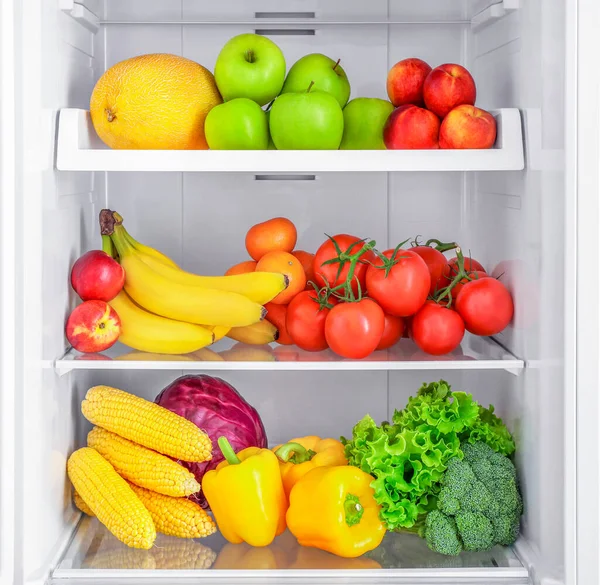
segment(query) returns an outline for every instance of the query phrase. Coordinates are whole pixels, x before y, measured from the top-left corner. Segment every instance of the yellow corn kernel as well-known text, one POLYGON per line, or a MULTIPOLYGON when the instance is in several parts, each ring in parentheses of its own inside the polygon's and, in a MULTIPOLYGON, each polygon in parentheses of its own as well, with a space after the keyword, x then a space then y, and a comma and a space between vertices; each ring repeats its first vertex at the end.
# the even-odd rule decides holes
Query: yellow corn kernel
POLYGON ((196 570, 209 569, 213 564, 216 559, 217 555, 212 549, 198 542, 188 539, 178 539, 171 537, 163 536, 153 549, 152 553, 155 559, 156 569, 170 570, 196 570))
POLYGON ((216 525, 212 519, 202 507, 186 498, 174 498, 153 492, 130 483, 131 488, 149 512, 155 524, 157 531, 167 535, 183 538, 198 538, 207 536, 216 532, 216 525))
POLYGON ((171 459, 99 427, 94 427, 88 435, 88 446, 97 450, 115 469, 123 478, 137 485, 159 493, 174 497, 184 497, 199 491, 201 487, 195 478, 194 474, 171 459))
POLYGON ((150 514, 128 484, 98 452, 88 447, 84 447, 74 452, 69 458, 67 465, 68 476, 79 495, 98 519, 113 535, 132 548, 150 549, 156 537, 156 530, 150 514))
POLYGON ((148 448, 173 458, 189 462, 203 462, 211 459, 212 445, 208 436, 193 423, 163 407, 118 389, 106 386, 96 386, 89 389, 82 403, 82 413, 91 423, 148 448))
POLYGON ((73 497, 74 503, 79 510, 85 514, 89 516, 94 517, 95 515, 89 507, 83 500, 79 494, 75 490, 73 497))

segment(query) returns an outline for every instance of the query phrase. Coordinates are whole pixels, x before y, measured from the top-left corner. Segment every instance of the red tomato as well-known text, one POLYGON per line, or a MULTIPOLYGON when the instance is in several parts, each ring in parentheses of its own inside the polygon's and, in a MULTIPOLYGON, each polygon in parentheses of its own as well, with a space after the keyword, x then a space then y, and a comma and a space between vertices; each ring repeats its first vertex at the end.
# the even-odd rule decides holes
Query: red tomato
MULTIPOLYGON (((371 266, 367 269, 366 286, 369 294, 381 307, 385 312, 395 316, 404 317, 412 315, 418 311, 425 302, 429 293, 431 281, 429 270, 424 260, 417 254, 409 250, 399 250, 396 255, 397 263, 392 267, 387 276, 385 269, 377 267, 385 265, 380 257, 376 257, 371 266)), ((395 250, 388 250, 382 253, 387 258, 391 258, 395 250)))
POLYGON ((364 297, 361 301, 337 304, 330 312, 325 323, 325 336, 330 348, 336 353, 344 358, 361 359, 371 354, 377 347, 383 335, 385 324, 385 314, 379 305, 370 299, 364 297))
MULTIPOLYGON (((319 297, 314 289, 311 291, 304 291, 298 294, 290 303, 287 310, 286 325, 287 330, 291 338, 296 345, 302 349, 314 352, 323 350, 327 348, 328 344, 325 338, 325 321, 331 309, 325 308, 321 309, 319 303, 315 300, 319 297)), ((331 299, 333 305, 335 300, 331 299)))
MULTIPOLYGON (((457 268, 458 260, 456 256, 448 261, 444 271, 442 282, 442 286, 447 286, 452 279, 456 276, 458 271, 457 268)), ((473 271, 481 271, 485 273, 485 269, 478 261, 468 257, 464 257, 464 269, 467 273, 473 271)))
POLYGON ((450 352, 457 348, 463 338, 465 330, 465 325, 461 317, 456 311, 437 304, 429 300, 412 319, 411 330, 413 340, 422 351, 432 355, 442 355, 450 352))
POLYGON ((455 308, 462 318, 468 331, 474 334, 482 336, 489 336, 501 332, 510 322, 513 316, 514 308, 512 297, 507 288, 499 281, 490 277, 472 281, 465 284, 456 299, 455 308))
MULTIPOLYGON (((319 248, 316 253, 313 262, 314 279, 319 287, 323 287, 327 284, 332 287, 337 286, 345 282, 348 276, 350 263, 346 262, 339 276, 337 275, 340 264, 336 263, 330 264, 323 266, 323 263, 338 256, 333 242, 328 238, 319 248)), ((374 252, 366 252, 361 258, 355 268, 353 281, 351 286, 355 295, 358 291, 357 277, 363 292, 365 291, 365 279, 368 266, 367 261, 372 261, 375 257, 374 252)), ((363 245, 359 238, 349 235, 341 234, 333 237, 342 252, 347 252, 351 254, 357 253, 363 245)))
MULTIPOLYGON (((470 282, 464 278, 452 288, 451 292, 453 300, 457 300, 456 299, 460 291, 467 282, 470 282)), ((477 270, 468 273, 471 278, 476 280, 487 277, 489 276, 483 271, 477 270)))
POLYGON ((425 262, 429 270, 431 279, 430 294, 433 294, 438 289, 444 288, 443 280, 444 271, 447 265, 447 259, 441 252, 429 246, 418 246, 410 248, 409 250, 419 255, 425 262))
POLYGON ((279 330, 279 335, 277 342, 281 345, 292 345, 293 342, 286 328, 286 321, 287 305, 280 305, 270 302, 265 305, 267 312, 265 319, 275 326, 279 330))
POLYGON ((384 330, 380 341, 376 349, 379 350, 384 350, 396 344, 402 336, 404 332, 404 320, 401 318, 386 314, 385 315, 384 330))

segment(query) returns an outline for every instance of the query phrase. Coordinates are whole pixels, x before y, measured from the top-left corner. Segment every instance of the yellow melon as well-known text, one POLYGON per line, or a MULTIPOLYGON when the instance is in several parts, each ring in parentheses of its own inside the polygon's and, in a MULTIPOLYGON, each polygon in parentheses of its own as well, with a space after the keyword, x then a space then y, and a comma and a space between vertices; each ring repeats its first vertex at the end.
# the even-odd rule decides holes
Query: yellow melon
POLYGON ((215 106, 223 102, 211 72, 194 61, 176 55, 164 54, 148 54, 125 60, 108 69, 98 81, 91 96, 90 111, 95 130, 104 143, 114 149, 208 149, 204 134, 204 122, 209 111, 215 106))

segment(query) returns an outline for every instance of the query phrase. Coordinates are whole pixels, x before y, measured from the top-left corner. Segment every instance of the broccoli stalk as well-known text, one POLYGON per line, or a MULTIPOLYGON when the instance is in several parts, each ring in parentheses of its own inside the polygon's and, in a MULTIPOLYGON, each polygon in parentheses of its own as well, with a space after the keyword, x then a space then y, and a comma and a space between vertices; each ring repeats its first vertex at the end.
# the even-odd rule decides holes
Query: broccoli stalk
POLYGON ((424 533, 429 547, 434 551, 447 555, 458 555, 462 550, 473 551, 481 551, 488 550, 497 544, 510 545, 514 543, 519 534, 520 518, 522 511, 522 500, 519 492, 517 475, 513 463, 505 456, 496 452, 484 442, 461 444, 464 460, 457 457, 450 460, 441 481, 442 486, 437 501, 438 509, 427 514, 424 533))

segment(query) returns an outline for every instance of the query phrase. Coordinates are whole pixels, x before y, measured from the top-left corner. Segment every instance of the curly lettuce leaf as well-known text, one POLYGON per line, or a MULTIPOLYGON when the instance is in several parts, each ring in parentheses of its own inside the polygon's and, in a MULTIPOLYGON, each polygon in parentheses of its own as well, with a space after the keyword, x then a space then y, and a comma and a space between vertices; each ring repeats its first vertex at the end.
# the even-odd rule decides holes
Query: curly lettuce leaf
POLYGON ((449 384, 443 380, 422 385, 416 396, 410 397, 404 410, 394 412, 393 422, 405 428, 415 428, 425 424, 437 429, 444 434, 455 432, 460 433, 472 427, 479 416, 479 407, 470 394, 463 392, 452 392, 449 384))
POLYGON ((459 439, 455 432, 445 435, 434 428, 424 425, 413 430, 385 423, 378 427, 373 419, 367 415, 354 427, 352 440, 342 438, 349 463, 372 475, 375 479, 371 485, 375 492, 375 499, 381 507, 381 517, 390 531, 402 527, 411 527, 419 516, 430 509, 432 497, 439 491, 438 484, 446 468, 447 462, 454 457, 462 457, 459 439))
POLYGON ((500 417, 497 417, 494 413, 494 406, 490 404, 489 408, 479 406, 479 417, 472 428, 461 435, 461 442, 466 441, 472 444, 479 441, 484 442, 498 453, 508 456, 515 452, 515 443, 511 434, 500 417))

